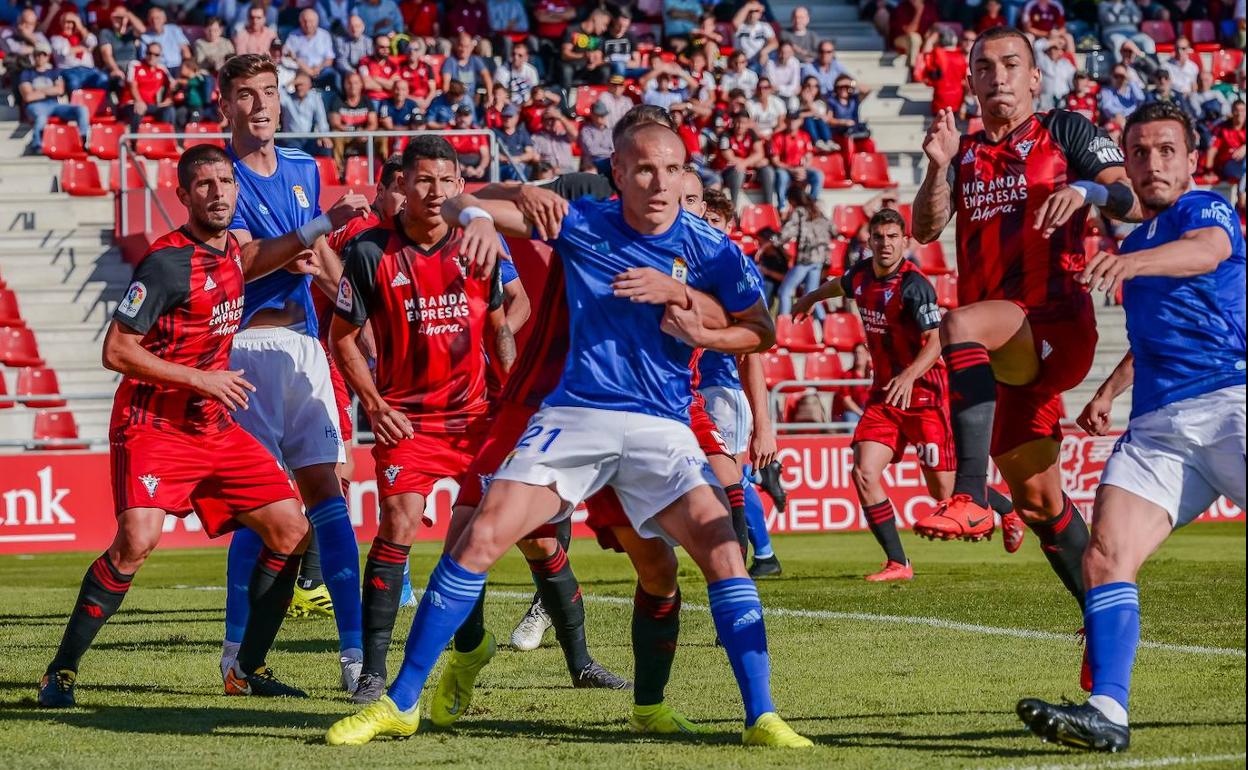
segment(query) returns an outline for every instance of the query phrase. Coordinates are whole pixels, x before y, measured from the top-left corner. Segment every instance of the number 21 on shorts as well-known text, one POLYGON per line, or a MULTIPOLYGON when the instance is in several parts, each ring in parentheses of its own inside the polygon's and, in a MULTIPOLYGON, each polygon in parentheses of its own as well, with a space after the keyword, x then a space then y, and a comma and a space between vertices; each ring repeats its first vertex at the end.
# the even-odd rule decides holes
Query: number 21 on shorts
POLYGON ((540 424, 532 424, 526 430, 516 445, 515 450, 527 449, 536 444, 538 452, 545 453, 558 437, 562 429, 558 427, 547 429, 540 424))

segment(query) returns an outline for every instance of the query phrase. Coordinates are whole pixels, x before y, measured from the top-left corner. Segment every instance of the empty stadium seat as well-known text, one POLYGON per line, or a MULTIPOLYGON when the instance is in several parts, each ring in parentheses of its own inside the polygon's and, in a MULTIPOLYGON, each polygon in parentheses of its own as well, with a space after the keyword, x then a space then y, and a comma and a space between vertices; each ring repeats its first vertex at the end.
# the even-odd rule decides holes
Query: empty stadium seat
POLYGON ((93 160, 87 159, 68 159, 63 161, 60 178, 61 182, 61 189, 69 195, 78 196, 101 196, 106 195, 108 191, 104 189, 99 173, 99 168, 93 160))
POLYGON ((929 276, 937 276, 952 272, 948 266, 943 249, 939 241, 919 245, 915 252, 915 256, 922 271, 929 276))
POLYGON ((957 282, 956 275, 951 274, 937 275, 933 281, 937 299, 937 304, 941 307, 950 309, 958 307, 957 282))
MULTIPOLYGON (((189 134, 201 134, 222 133, 222 127, 220 123, 210 121, 188 122, 183 131, 189 134)), ((226 140, 219 138, 189 138, 184 141, 184 150, 198 145, 209 144, 224 149, 226 140)))
POLYGON ((1244 61, 1245 52, 1241 50, 1224 48, 1216 51, 1212 54, 1212 64, 1211 71, 1215 80, 1225 80, 1233 83, 1235 75, 1244 61))
POLYGON ((739 226, 742 232, 748 235, 756 235, 764 229, 771 229, 778 232, 781 228, 779 213, 774 206, 768 203, 747 205, 742 210, 739 216, 739 226))
POLYGON ((575 110, 575 116, 585 118, 589 117, 592 107, 597 101, 600 95, 607 90, 607 86, 597 85, 585 85, 577 87, 575 110))
POLYGON ((823 346, 817 339, 816 325, 814 320, 809 318, 802 321, 796 321, 791 315, 778 315, 775 321, 777 346, 793 352, 810 352, 822 350, 823 346))
POLYGON ((849 242, 846 240, 835 238, 829 242, 829 261, 826 274, 828 276, 838 277, 844 273, 846 268, 846 261, 849 242))
POLYGON ((56 160, 61 160, 83 158, 86 154, 83 148, 83 140, 76 125, 54 125, 50 124, 45 126, 42 138, 42 152, 46 157, 56 160))
POLYGON ((362 190, 373 186, 369 178, 367 163, 367 158, 360 156, 354 156, 346 159, 345 184, 357 190, 362 190))
POLYGON ((321 181, 323 186, 335 186, 341 184, 341 178, 337 166, 332 157, 320 156, 314 156, 320 175, 321 181))
POLYGON ((110 114, 107 98, 107 93, 104 89, 80 88, 70 93, 70 105, 82 105, 87 107, 93 129, 95 125, 115 122, 115 118, 110 114))
POLYGON ((774 388, 779 382, 797 379, 795 366, 792 358, 787 352, 773 350, 762 354, 763 369, 767 388, 774 388))
POLYGON ((89 153, 97 158, 104 160, 114 160, 118 158, 121 136, 128 130, 126 126, 120 123, 105 123, 93 126, 87 148, 89 153))
POLYGON ((824 320, 823 331, 823 342, 825 347, 839 351, 850 352, 859 344, 865 341, 865 334, 860 319, 856 314, 847 312, 828 313, 824 320))
POLYGON ((832 222, 834 233, 846 238, 852 238, 867 221, 861 205, 836 205, 832 211, 832 222))
MULTIPOLYGON (((815 352, 805 356, 804 371, 804 379, 808 381, 844 379, 846 377, 844 368, 838 354, 834 352, 815 352)), ((833 385, 811 385, 818 390, 832 392, 839 390, 841 386, 833 385)))
POLYGON ((178 185, 177 171, 178 161, 168 158, 163 158, 158 162, 157 171, 156 189, 176 189, 178 185))
MULTIPOLYGON (((56 395, 60 393, 59 384, 55 371, 49 368, 38 366, 20 368, 18 375, 15 395, 22 396, 56 395)), ((33 408, 52 408, 65 406, 65 399, 52 398, 47 400, 25 401, 25 406, 33 408)))
POLYGON ((181 155, 176 142, 173 138, 163 137, 154 137, 153 134, 168 134, 174 132, 174 127, 166 123, 153 122, 139 125, 139 137, 136 142, 136 152, 144 157, 152 159, 170 158, 176 159, 181 155))
MULTIPOLYGON (((142 160, 129 155, 126 165, 126 191, 141 189, 147 185, 147 178, 144 165, 142 160)), ((109 165, 109 192, 119 192, 121 179, 120 166, 120 160, 112 160, 109 165)))
POLYGON ((0 364, 17 367, 43 365, 43 361, 39 354, 38 347, 33 333, 30 329, 21 327, 0 328, 0 364))
POLYGON ((870 153, 860 152, 854 154, 850 166, 850 177, 853 182, 868 188, 879 189, 895 187, 896 183, 892 181, 889 175, 887 157, 882 153, 870 153))
POLYGON ((854 183, 848 177, 843 156, 839 154, 816 154, 812 157, 811 166, 823 172, 824 176, 822 184, 822 189, 846 189, 852 187, 854 183))
POLYGON ((20 314, 20 310, 15 292, 2 286, 0 281, 0 327, 24 327, 25 323, 20 314))
POLYGON ((5 398, 8 394, 5 379, 1 374, 0 377, 0 409, 8 409, 16 406, 16 402, 5 398))
POLYGON ((1143 21, 1139 27, 1142 32, 1154 40, 1158 54, 1173 52, 1175 48, 1176 35, 1173 25, 1168 21, 1143 21))
MULTIPOLYGON (((72 440, 78 438, 78 430, 72 412, 65 410, 40 410, 35 417, 32 436, 36 441, 51 440, 72 440)), ((43 449, 87 449, 87 444, 69 443, 62 443, 45 447, 39 447, 43 449)))

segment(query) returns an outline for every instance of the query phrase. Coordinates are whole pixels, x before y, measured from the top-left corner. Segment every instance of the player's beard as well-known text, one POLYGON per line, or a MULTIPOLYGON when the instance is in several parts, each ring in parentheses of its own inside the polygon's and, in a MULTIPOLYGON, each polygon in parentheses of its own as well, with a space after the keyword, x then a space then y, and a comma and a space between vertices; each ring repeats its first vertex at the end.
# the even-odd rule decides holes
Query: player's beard
POLYGON ((228 212, 205 212, 203 216, 196 214, 192 218, 197 229, 206 233, 210 233, 214 236, 218 236, 227 229, 232 219, 232 213, 228 212))

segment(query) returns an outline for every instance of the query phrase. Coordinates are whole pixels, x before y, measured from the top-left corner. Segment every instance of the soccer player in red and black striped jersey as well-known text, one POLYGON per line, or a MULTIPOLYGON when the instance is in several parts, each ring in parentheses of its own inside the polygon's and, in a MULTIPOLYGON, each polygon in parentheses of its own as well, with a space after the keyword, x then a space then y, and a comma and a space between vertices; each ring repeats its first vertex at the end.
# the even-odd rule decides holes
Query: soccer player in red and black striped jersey
POLYGON ((1127 179, 1119 147, 1082 115, 1060 110, 1036 114, 1031 96, 1041 80, 1029 39, 1015 29, 1003 27, 985 32, 972 50, 970 84, 983 108, 984 130, 960 139, 948 110, 936 116, 923 146, 930 164, 914 205, 914 236, 921 242, 932 242, 956 216, 960 305, 942 321, 941 338, 949 371, 952 417, 958 462, 954 493, 934 514, 916 523, 916 532, 930 537, 978 539, 990 533, 994 525, 987 497, 988 457, 993 456, 1022 518, 1038 536, 1055 571, 1082 605, 1084 591, 1080 563, 1089 537, 1085 521, 1062 491, 1059 465, 1061 394, 1085 379, 1093 360, 1097 337, 1091 296, 1076 279, 1085 262, 1082 243, 1088 203, 1118 219, 1139 219, 1139 205, 1127 179))
POLYGON ((238 190, 231 161, 223 150, 205 145, 187 150, 179 160, 177 195, 189 212, 188 224, 158 239, 138 266, 125 297, 116 310, 104 343, 103 364, 124 376, 115 398, 110 430, 110 448, 117 530, 113 543, 88 569, 61 643, 40 687, 39 704, 52 707, 74 706, 73 688, 80 660, 105 622, 118 610, 134 576, 160 538, 166 513, 185 517, 193 508, 211 538, 245 525, 260 534, 265 546, 249 582, 251 611, 236 660, 226 676, 226 694, 305 697, 304 693, 277 680, 264 662, 291 599, 301 546, 309 528, 287 477, 274 457, 230 416, 234 410, 247 408, 252 386, 241 371, 228 369, 231 343, 242 319, 244 281, 286 266, 290 259, 244 254, 228 228, 234 213, 238 190))
MULTIPOLYGON (((941 358, 939 331, 941 316, 933 286, 919 268, 904 258, 909 239, 904 218, 895 209, 882 209, 867 223, 872 257, 854 264, 844 275, 801 297, 794 306, 795 317, 807 316, 819 301, 846 295, 854 299, 862 319, 874 371, 873 382, 853 438, 854 465, 853 478, 868 525, 887 556, 883 569, 865 578, 873 582, 911 579, 914 573, 898 537, 894 506, 881 485, 885 466, 900 461, 907 445, 914 447, 930 493, 938 501, 948 497, 953 487, 956 456, 949 416, 946 373, 941 358)), ((1009 502, 990 488, 992 506, 1004 516, 1011 515, 1009 502)))
POLYGON ((352 700, 363 703, 378 699, 385 688, 385 656, 401 597, 403 568, 425 514, 427 498, 439 478, 457 478, 474 457, 488 430, 486 367, 491 364, 506 373, 515 359, 514 337, 506 322, 499 268, 484 278, 467 273, 461 231, 442 219, 442 202, 462 192, 463 186, 455 151, 444 139, 431 135, 414 137, 403 153, 404 208, 389 221, 360 233, 343 248, 344 273, 336 301, 336 315, 331 330, 331 347, 346 379, 367 410, 377 441, 374 447, 381 511, 379 530, 369 554, 364 575, 364 667, 352 700), (376 351, 375 380, 357 344, 363 323, 370 322, 376 351))

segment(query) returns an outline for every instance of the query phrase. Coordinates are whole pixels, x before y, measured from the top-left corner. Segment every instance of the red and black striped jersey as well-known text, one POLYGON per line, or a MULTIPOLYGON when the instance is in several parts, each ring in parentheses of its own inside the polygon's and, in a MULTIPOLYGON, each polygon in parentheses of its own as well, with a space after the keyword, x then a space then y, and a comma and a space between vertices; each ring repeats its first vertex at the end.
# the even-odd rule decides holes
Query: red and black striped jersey
POLYGON ((1083 237, 1087 208, 1081 208, 1047 240, 1035 227, 1037 213, 1052 194, 1078 180, 1092 180, 1104 170, 1124 163, 1120 149, 1106 134, 1081 115, 1063 110, 1034 115, 998 142, 990 142, 983 131, 962 137, 955 162, 953 196, 956 216, 959 305, 994 299, 1015 301, 1039 319, 1051 320, 1084 316, 1091 313, 1090 295, 1075 279, 1085 264, 1083 237))
MULTIPOLYGON (((365 216, 352 218, 348 223, 326 236, 326 243, 336 255, 340 255, 346 244, 363 231, 379 225, 380 219, 375 207, 365 216)), ((334 304, 334 298, 327 296, 323 291, 312 290, 313 305, 317 315, 320 340, 329 354, 328 342, 334 304)))
MULTIPOLYGON (((863 322, 867 347, 871 356, 874 373, 869 398, 872 403, 883 400, 888 384, 915 360, 923 346, 923 333, 940 327, 941 317, 934 288, 924 274, 908 260, 903 260, 893 273, 884 277, 875 276, 872 260, 866 259, 858 262, 840 278, 845 295, 854 299, 863 322)), ((947 379, 943 361, 939 360, 915 382, 912 393, 911 408, 943 406, 947 398, 947 379)))
MULTIPOLYGON (((143 335, 141 346, 163 360, 201 370, 228 370, 232 339, 240 325, 243 313, 244 281, 239 244, 232 234, 228 235, 224 252, 196 239, 185 227, 158 238, 138 265, 131 284, 113 316, 116 321, 143 335)), ((197 432, 216 432, 228 428, 233 422, 224 404, 186 388, 152 383, 124 377, 115 396, 110 428, 114 430, 133 425, 197 432)))
POLYGON ((335 306, 338 315, 358 327, 370 320, 376 347, 376 385, 387 404, 407 415, 418 433, 463 433, 481 428, 487 416, 485 335, 489 313, 503 305, 503 292, 498 268, 488 280, 467 276, 460 254, 462 231, 451 229, 443 239, 427 251, 416 244, 393 222, 363 231, 342 248, 344 270, 335 306))

